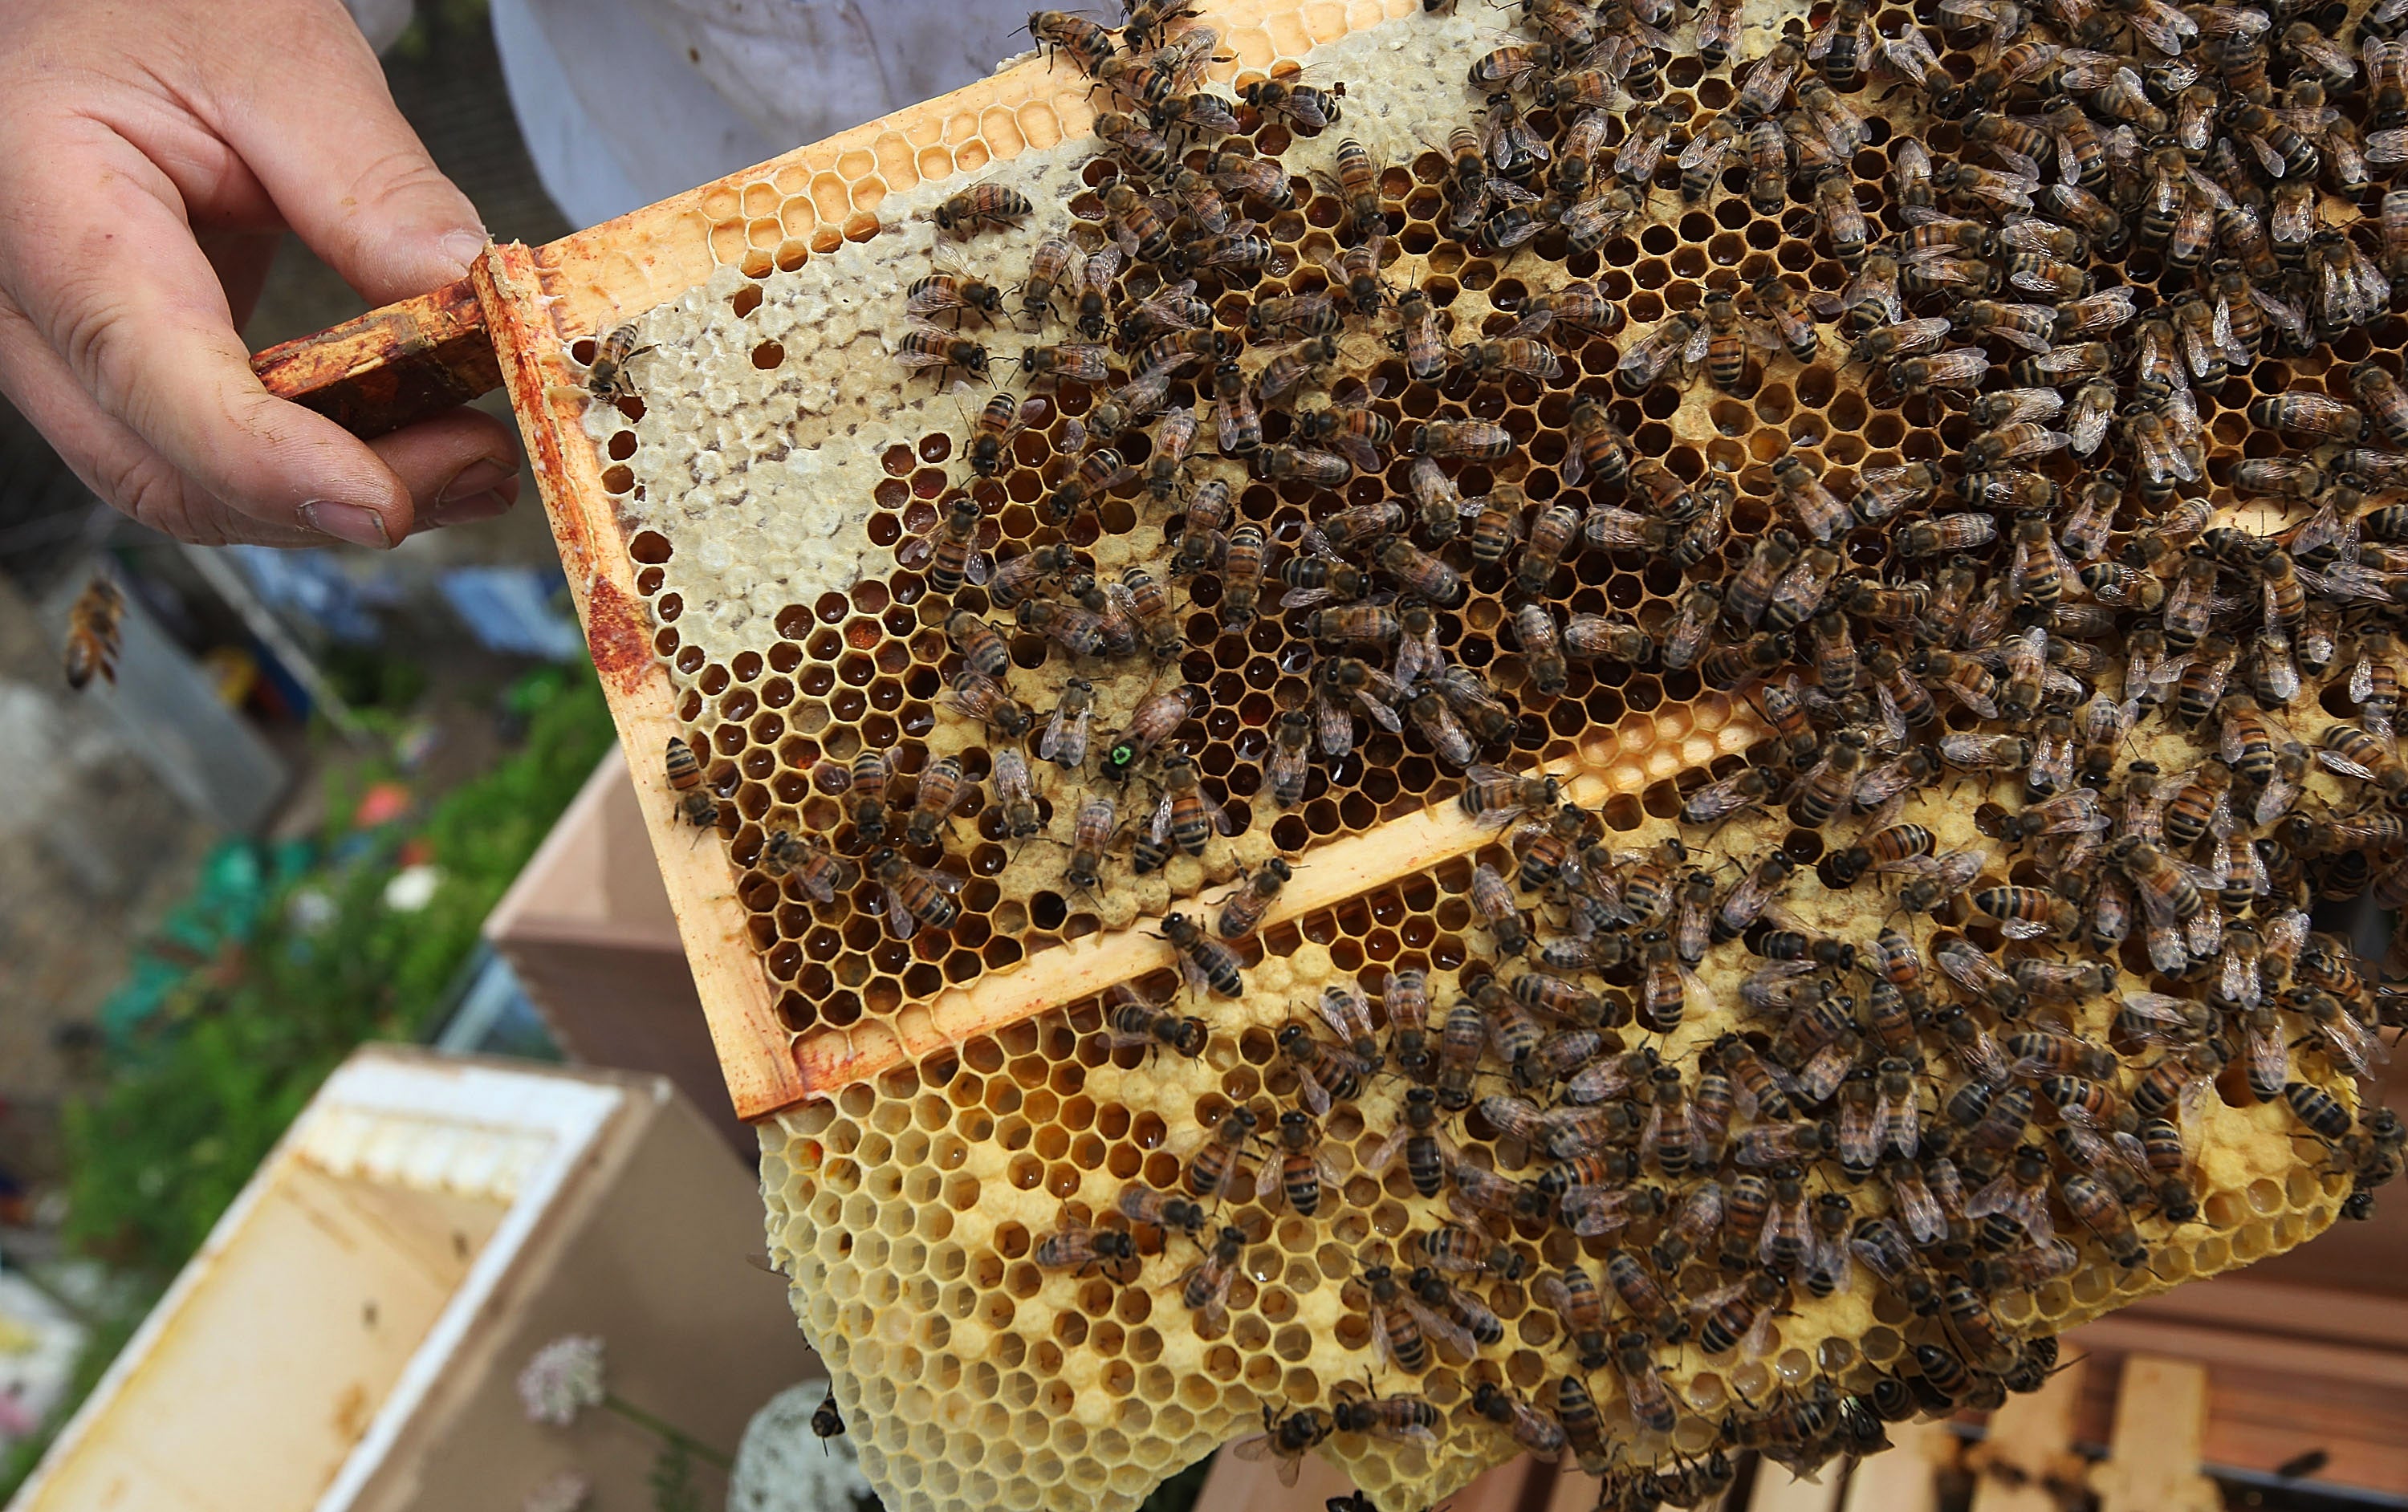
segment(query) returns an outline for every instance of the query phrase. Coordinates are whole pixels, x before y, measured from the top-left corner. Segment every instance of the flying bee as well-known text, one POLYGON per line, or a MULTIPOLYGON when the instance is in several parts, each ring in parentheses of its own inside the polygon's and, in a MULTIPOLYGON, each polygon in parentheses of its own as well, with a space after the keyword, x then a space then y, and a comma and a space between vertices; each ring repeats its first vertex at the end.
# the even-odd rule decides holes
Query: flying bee
POLYGON ((115 581, 105 574, 94 574, 69 608, 63 654, 64 674, 70 688, 81 692, 96 674, 114 686, 121 639, 124 600, 115 581))

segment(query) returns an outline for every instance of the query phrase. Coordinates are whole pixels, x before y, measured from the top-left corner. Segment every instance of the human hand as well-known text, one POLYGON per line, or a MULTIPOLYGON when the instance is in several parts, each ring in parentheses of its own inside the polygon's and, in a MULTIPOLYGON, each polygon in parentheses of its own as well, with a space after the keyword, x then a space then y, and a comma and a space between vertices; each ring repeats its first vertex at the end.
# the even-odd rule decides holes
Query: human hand
POLYGON ((390 546, 416 530, 498 514, 517 496, 516 441, 505 422, 464 407, 365 443, 322 416, 267 394, 252 375, 238 327, 255 301, 281 231, 289 226, 373 306, 418 294, 457 279, 487 240, 474 207, 440 173, 393 104, 377 60, 338 0, 19 0, 0 6, 0 388, 96 493, 137 521, 190 542, 390 546))

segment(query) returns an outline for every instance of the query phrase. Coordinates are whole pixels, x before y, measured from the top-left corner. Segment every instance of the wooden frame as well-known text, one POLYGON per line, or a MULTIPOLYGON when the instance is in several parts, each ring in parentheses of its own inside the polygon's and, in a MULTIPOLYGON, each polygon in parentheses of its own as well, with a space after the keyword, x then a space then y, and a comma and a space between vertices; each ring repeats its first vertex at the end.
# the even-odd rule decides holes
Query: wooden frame
MULTIPOLYGON (((1054 949, 885 1020, 793 1034, 778 1019, 724 851, 676 834, 660 753, 682 726, 621 524, 582 424, 589 403, 570 345, 687 292, 730 263, 756 277, 877 235, 883 197, 901 189, 972 177, 992 163, 1082 136, 1093 118, 1088 81, 1067 65, 1031 59, 948 95, 539 248, 492 246, 463 282, 257 355, 253 366, 270 391, 318 409, 365 435, 393 429, 501 383, 510 397, 584 631, 625 749, 727 1087, 739 1117, 756 1120, 1162 964, 1154 920, 1054 949)), ((1718 694, 1591 734, 1580 755, 1555 766, 1591 805, 1744 749, 1762 734, 1750 709, 1718 694)), ((1288 890, 1267 922, 1295 918, 1475 849, 1492 835, 1446 806, 1325 849, 1329 860, 1288 890)), ((1319 44, 1418 9, 1418 0, 1226 0, 1211 13, 1232 57, 1214 65, 1219 78, 1281 66, 1319 44)))

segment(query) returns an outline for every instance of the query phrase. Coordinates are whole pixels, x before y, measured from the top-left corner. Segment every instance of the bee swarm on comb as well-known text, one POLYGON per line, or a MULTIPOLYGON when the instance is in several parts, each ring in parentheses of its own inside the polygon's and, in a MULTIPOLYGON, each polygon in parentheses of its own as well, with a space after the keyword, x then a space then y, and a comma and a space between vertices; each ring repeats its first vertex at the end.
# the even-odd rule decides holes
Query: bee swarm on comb
POLYGON ((2408 270, 2408 61, 2391 1, 2330 26, 2247 7, 1984 0, 1803 7, 1529 0, 1490 18, 1396 1, 1352 29, 1251 1, 1139 5, 1123 28, 1040 10, 1031 30, 1095 124, 888 195, 867 243, 744 264, 612 333, 588 415, 689 731, 668 771, 680 818, 722 837, 784 1025, 847 1080, 763 1127, 770 1240, 872 1480, 893 1507, 1129 1505, 1204 1452, 1335 1460, 1385 1512, 1426 1506, 1518 1451, 1576 1460, 1621 1507, 1697 1504, 1752 1449, 1799 1470, 1881 1445, 1885 1422, 1999 1402, 2046 1378, 2060 1331, 2143 1294, 2281 1251, 2370 1206, 2408 1137, 2368 1093, 2398 1002, 2310 908, 2408 896, 2394 606, 2408 601, 2408 409, 2390 283, 2408 270))

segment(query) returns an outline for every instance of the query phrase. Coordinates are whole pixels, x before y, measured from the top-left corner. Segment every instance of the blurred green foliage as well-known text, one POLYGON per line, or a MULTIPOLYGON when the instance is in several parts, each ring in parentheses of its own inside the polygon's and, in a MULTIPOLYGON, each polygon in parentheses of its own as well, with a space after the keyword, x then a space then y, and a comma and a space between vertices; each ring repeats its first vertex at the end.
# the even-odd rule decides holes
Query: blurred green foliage
MULTIPOLYGON (((492 769, 371 833, 344 829, 361 791, 396 775, 389 762, 368 759, 327 777, 329 826, 317 866, 283 879, 255 928, 185 977, 129 1041, 116 1045, 107 1089, 67 1110, 69 1240, 137 1283, 125 1314, 99 1317, 78 1378, 79 1400, 326 1076, 358 1045, 372 1038, 416 1039, 449 1003, 488 914, 615 736, 591 665, 533 672, 508 690, 497 715, 519 741, 492 769), (419 842, 441 878, 425 908, 397 913, 382 898, 410 843, 419 842)), ((48 1435, 17 1445, 0 1462, 0 1500, 5 1500, 38 1458, 48 1435)))
MULTIPOLYGON (((329 1070, 367 1038, 414 1038, 444 1005, 490 911, 611 740, 613 729, 590 667, 573 675, 548 668, 513 690, 512 708, 525 714, 524 741, 488 773, 451 790, 428 807, 368 835, 328 834, 325 864, 288 884, 239 956, 192 975, 137 1043, 127 1048, 107 1091, 69 1111, 71 1239, 116 1265, 168 1276, 184 1262, 329 1070), (442 878, 425 908, 401 914, 382 902, 404 842, 422 839, 442 878), (291 905, 305 889, 334 906, 316 920, 291 905)), ((329 815, 348 816, 354 792, 391 773, 366 763, 330 779, 329 815)))

